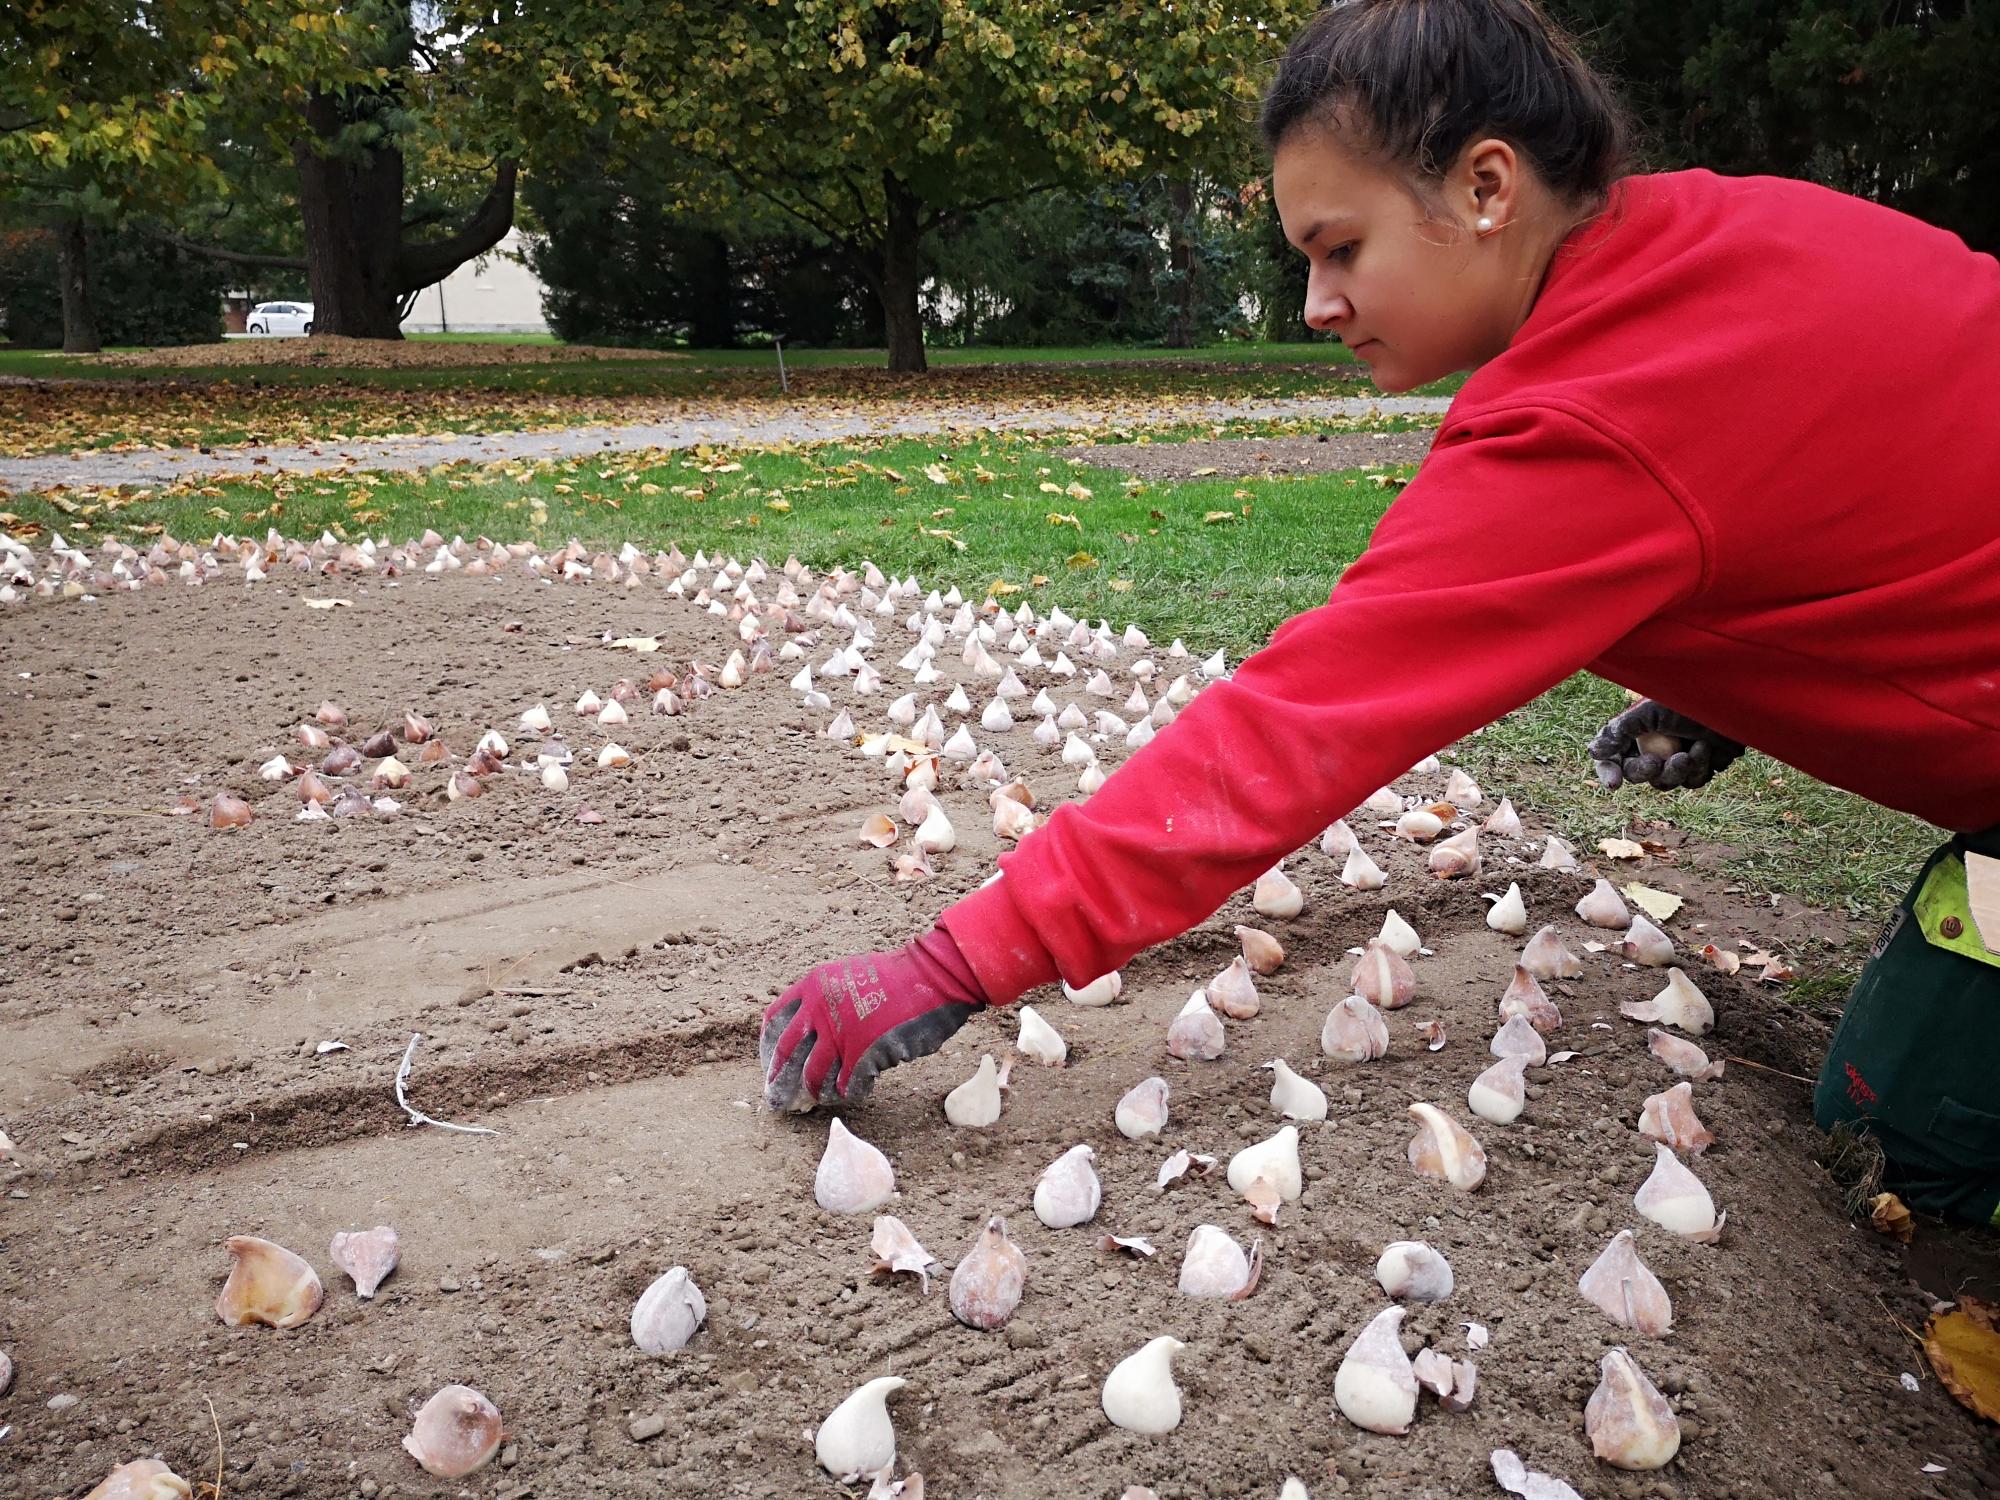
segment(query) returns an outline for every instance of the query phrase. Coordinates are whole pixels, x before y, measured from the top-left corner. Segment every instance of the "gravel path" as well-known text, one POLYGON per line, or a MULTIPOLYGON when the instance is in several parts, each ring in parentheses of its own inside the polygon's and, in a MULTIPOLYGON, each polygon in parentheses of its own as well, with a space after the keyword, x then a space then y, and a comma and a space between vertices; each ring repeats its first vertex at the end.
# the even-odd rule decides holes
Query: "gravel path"
MULTIPOLYGON (((20 494, 48 488, 158 485, 199 476, 351 469, 362 471, 415 471, 454 461, 543 460, 607 452, 687 448, 704 444, 746 446, 833 441, 870 436, 1083 430, 1132 424, 1133 409, 1082 405, 1028 406, 995 404, 962 406, 891 414, 786 412, 753 422, 695 419, 477 435, 435 435, 340 443, 220 448, 204 453, 194 447, 0 460, 0 487, 20 494)), ((1451 404, 1446 397, 1346 397, 1188 403, 1173 408, 1175 418, 1192 421, 1439 415, 1451 404)))

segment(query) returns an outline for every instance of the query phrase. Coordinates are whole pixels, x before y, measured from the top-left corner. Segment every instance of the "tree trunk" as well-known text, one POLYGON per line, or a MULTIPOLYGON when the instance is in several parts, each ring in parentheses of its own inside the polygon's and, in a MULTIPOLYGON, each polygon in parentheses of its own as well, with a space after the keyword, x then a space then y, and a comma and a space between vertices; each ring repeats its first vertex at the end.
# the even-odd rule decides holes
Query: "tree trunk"
POLYGON ((1168 348, 1188 348, 1193 346, 1193 314, 1196 267, 1193 228, 1195 205, 1191 184, 1184 180, 1174 180, 1167 186, 1170 211, 1168 230, 1169 243, 1170 299, 1164 342, 1168 348))
POLYGON ((916 197, 895 175, 884 173, 887 218, 882 246, 881 293, 888 349, 888 367, 891 372, 922 373, 927 369, 920 304, 921 256, 920 208, 916 197))
POLYGON ((79 216, 69 216, 60 221, 56 229, 59 286, 63 320, 63 353, 92 354, 100 352, 102 345, 88 282, 88 240, 86 227, 79 216))

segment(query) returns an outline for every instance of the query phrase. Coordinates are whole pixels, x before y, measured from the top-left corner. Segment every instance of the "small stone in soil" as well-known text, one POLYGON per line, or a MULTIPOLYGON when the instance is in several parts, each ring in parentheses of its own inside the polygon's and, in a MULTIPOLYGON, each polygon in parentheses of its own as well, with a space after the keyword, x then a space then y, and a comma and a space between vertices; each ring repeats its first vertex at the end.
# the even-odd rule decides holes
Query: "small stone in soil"
POLYGON ((666 1419, 662 1414, 654 1413, 632 1419, 628 1427, 628 1431, 633 1441, 644 1442, 663 1434, 667 1424, 666 1419))

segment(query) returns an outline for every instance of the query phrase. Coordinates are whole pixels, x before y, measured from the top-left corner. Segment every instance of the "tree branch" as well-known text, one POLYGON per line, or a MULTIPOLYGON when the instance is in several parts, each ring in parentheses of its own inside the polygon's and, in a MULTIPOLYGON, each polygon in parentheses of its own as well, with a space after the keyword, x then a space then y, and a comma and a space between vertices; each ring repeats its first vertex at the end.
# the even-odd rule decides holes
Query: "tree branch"
POLYGON ((203 245, 163 231, 146 230, 150 237, 189 253, 232 264, 273 267, 303 271, 308 268, 305 258, 249 252, 232 251, 218 247, 203 245))
POLYGON ((443 278, 457 267, 495 247, 513 225, 518 164, 511 159, 499 162, 493 187, 465 224, 454 234, 441 241, 406 243, 398 247, 392 278, 397 293, 423 288, 443 278))
POLYGON ((1051 181, 1013 192, 993 195, 983 199, 939 210, 920 220, 920 229, 925 232, 964 215, 974 213, 1001 203, 1030 197, 1053 190, 1061 186, 1061 182, 1051 181))

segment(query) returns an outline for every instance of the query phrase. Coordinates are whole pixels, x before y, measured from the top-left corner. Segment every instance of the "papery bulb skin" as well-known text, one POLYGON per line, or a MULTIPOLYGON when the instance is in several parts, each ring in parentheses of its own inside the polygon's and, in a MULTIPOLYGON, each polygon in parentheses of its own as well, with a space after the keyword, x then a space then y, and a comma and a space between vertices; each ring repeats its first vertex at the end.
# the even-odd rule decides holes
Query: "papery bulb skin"
POLYGON ((1210 1006, 1232 1019, 1239 1020, 1254 1018, 1259 1012, 1259 998, 1247 959, 1239 955, 1204 988, 1210 1006))
POLYGON ((1405 1435, 1416 1414, 1418 1385, 1409 1359, 1400 1342, 1399 1331, 1406 1309, 1394 1305, 1377 1314, 1354 1340, 1336 1373, 1334 1392, 1336 1406, 1349 1421, 1365 1430, 1388 1435, 1405 1435))
POLYGON ((1472 1113, 1495 1124, 1506 1125, 1517 1119, 1525 1107, 1524 1075, 1527 1062, 1526 1057, 1516 1055, 1500 1058, 1478 1076, 1468 1091, 1468 1106, 1472 1113))
POLYGON ((1158 1135, 1168 1120, 1169 1089, 1165 1080, 1156 1076, 1147 1078, 1127 1092, 1120 1100, 1115 1109, 1115 1124, 1122 1135, 1134 1140, 1158 1135))
POLYGON ((1547 996, 1533 976, 1525 967, 1516 964, 1511 982, 1499 1002, 1499 1015, 1503 1022, 1518 1017, 1524 1018, 1540 1034, 1549 1035, 1560 1029, 1562 1022, 1560 1011, 1547 996))
POLYGON ((886 1376, 871 1380, 850 1394, 820 1425, 815 1435, 815 1456, 819 1465, 838 1480, 891 1469, 895 1460, 895 1432, 886 1404, 889 1397, 908 1383, 902 1377, 886 1376))
POLYGON ((1229 1300, 1238 1299, 1254 1286, 1252 1258, 1226 1231, 1215 1225, 1203 1224, 1196 1227, 1189 1236, 1178 1281, 1179 1292, 1187 1297, 1229 1300))
POLYGON ((1596 1457, 1623 1470, 1648 1471, 1662 1468, 1678 1453, 1681 1437, 1678 1422, 1666 1400, 1623 1348, 1608 1351, 1600 1360, 1600 1381, 1585 1407, 1585 1428, 1596 1457))
POLYGON ((1714 1142, 1715 1136, 1697 1117, 1692 1104, 1692 1084, 1684 1081, 1645 1099, 1638 1123, 1639 1134, 1691 1155, 1698 1155, 1714 1142))
POLYGON ((1298 916, 1304 907, 1304 895, 1279 866, 1272 869, 1258 879, 1253 892, 1253 906, 1258 913, 1268 918, 1283 920, 1298 916))
POLYGON ((859 832, 859 841, 877 848, 887 848, 894 844, 900 832, 894 820, 884 813, 871 813, 864 819, 859 832))
POLYGON ((1107 1418, 1116 1426, 1142 1434, 1157 1435, 1171 1431, 1181 1423, 1182 1409, 1180 1394, 1172 1378, 1172 1358, 1186 1346, 1170 1336, 1157 1337, 1116 1365, 1105 1381, 1100 1401, 1107 1418))
POLYGON ((380 1285, 397 1266, 400 1258, 399 1238, 393 1227, 381 1225, 369 1230, 336 1233, 331 1240, 330 1259, 354 1281, 357 1297, 371 1299, 380 1285))
POLYGON ((1349 850, 1340 877, 1342 883, 1354 889, 1365 891, 1380 889, 1386 882, 1386 874, 1363 849, 1357 846, 1349 850))
POLYGON ((319 1308, 324 1294, 319 1279, 308 1263, 294 1253, 270 1241, 253 1236, 231 1236, 223 1242, 236 1260, 214 1307, 222 1322, 235 1328, 255 1323, 289 1329, 305 1322, 319 1308))
POLYGON ((1674 955, 1673 941, 1642 914, 1634 913, 1630 927, 1615 948, 1626 958, 1647 966, 1663 966, 1670 963, 1674 955))
POLYGON ((1271 1107, 1286 1118, 1304 1122, 1318 1122, 1327 1118, 1328 1106, 1325 1094, 1317 1085, 1295 1073, 1281 1057, 1264 1065, 1275 1074, 1270 1099, 1271 1107))
POLYGON ((1019 1051, 1045 1066, 1062 1067, 1067 1059, 1067 1045, 1055 1029, 1030 1006, 1022 1005, 1020 1009, 1017 1047, 1019 1051))
POLYGON ((491 1401, 473 1388, 455 1384, 442 1387, 418 1410, 411 1433, 403 1438, 403 1446, 427 1472, 442 1478, 459 1478, 478 1470, 498 1452, 503 1436, 501 1415, 491 1401))
POLYGON ((947 1120, 955 1126, 962 1128, 986 1128, 998 1121, 1002 1108, 1002 1092, 999 1071, 992 1056, 988 1054, 983 1056, 975 1075, 955 1088, 946 1096, 943 1107, 947 1120))
POLYGON ((1441 1179, 1462 1191, 1474 1191, 1483 1183, 1486 1173, 1486 1156, 1479 1142, 1447 1115, 1433 1106, 1419 1103, 1409 1105, 1409 1115, 1418 1121, 1419 1130, 1409 1144, 1407 1155, 1411 1165, 1421 1175, 1441 1179))
POLYGON ((1079 1144, 1066 1152, 1046 1169, 1038 1183, 1033 1198, 1034 1211, 1044 1225, 1053 1229, 1073 1227, 1094 1217, 1101 1201, 1101 1185, 1094 1167, 1095 1151, 1086 1144, 1079 1144))
POLYGON ((1704 994, 1679 967, 1671 967, 1667 984, 1650 1002, 1626 1002, 1620 1005, 1620 1013, 1628 1018, 1677 1028, 1696 1036, 1703 1035, 1713 1027, 1715 1018, 1713 1007, 1704 994))
POLYGON ((1633 1232, 1628 1229, 1619 1232, 1578 1281, 1579 1292, 1614 1323, 1651 1336, 1665 1336, 1672 1328, 1672 1305, 1666 1290, 1639 1257, 1633 1232))
POLYGON ((1226 1176, 1229 1186, 1239 1194, 1248 1194, 1252 1184, 1261 1179, 1269 1183, 1284 1202, 1296 1202, 1303 1192, 1303 1177, 1298 1145, 1299 1137, 1297 1127, 1288 1123, 1269 1138, 1238 1151, 1230 1160, 1226 1176))
POLYGON ((635 1345, 648 1355, 663 1355, 683 1348, 706 1319, 706 1301, 685 1266, 675 1266, 652 1282, 637 1300, 630 1318, 630 1332, 635 1345))
POLYGON ((895 1190, 893 1170, 885 1155, 876 1147, 851 1134, 837 1116, 830 1123, 828 1143, 816 1170, 814 1190, 818 1206, 830 1212, 846 1214, 871 1212, 890 1199, 895 1190))
POLYGON ((1510 883, 1506 892, 1488 911, 1485 920, 1491 930, 1511 935, 1519 935, 1527 930, 1528 919, 1524 900, 1518 883, 1510 883))
POLYGON ((1283 947, 1273 935, 1255 927, 1239 925, 1233 931, 1241 946, 1243 958, 1252 973, 1259 976, 1267 976, 1275 972, 1282 965, 1285 955, 1283 947))
POLYGON ((1532 1067, 1545 1066, 1547 1059, 1546 1044, 1541 1034, 1523 1014, 1508 1018, 1489 1043, 1489 1052, 1496 1057, 1520 1056, 1526 1060, 1526 1065, 1532 1067))
POLYGON ((1186 1060, 1212 1061, 1222 1055, 1226 1042, 1223 1024, 1209 1005, 1204 991, 1197 989, 1169 1027, 1166 1048, 1172 1056, 1186 1060))
POLYGON ((1723 1062, 1710 1060, 1702 1049, 1693 1042, 1656 1029, 1648 1029, 1648 1045, 1650 1054, 1680 1076, 1698 1081, 1705 1081, 1721 1077, 1726 1069, 1723 1062))
POLYGON ((1580 918, 1593 926, 1616 929, 1630 927, 1632 915, 1614 887, 1608 879, 1599 878, 1591 890, 1576 904, 1575 911, 1580 918))
POLYGON ((159 1459, 142 1458, 118 1466, 86 1496, 84 1500, 187 1500, 193 1494, 190 1484, 159 1459))
POLYGON ((991 1217, 955 1270, 949 1283, 949 1301, 954 1317, 968 1326, 988 1330, 1000 1328, 1017 1308, 1023 1294, 1026 1270, 1025 1255, 1008 1237, 1004 1218, 991 1217))
POLYGON ((1415 997, 1415 974, 1408 961, 1381 939, 1370 940, 1351 971, 1350 986, 1352 992, 1384 1010, 1399 1009, 1411 1003, 1415 997))
POLYGON ((1634 1195, 1634 1205, 1638 1212, 1664 1229, 1698 1243, 1711 1243, 1720 1238, 1726 1215, 1718 1216, 1707 1189, 1666 1144, 1655 1142, 1656 1159, 1652 1172, 1634 1195))
POLYGON ((1431 1303, 1448 1299, 1454 1288, 1454 1278, 1448 1259, 1425 1242, 1397 1241, 1387 1246, 1378 1259, 1375 1270, 1376 1279, 1386 1294, 1395 1299, 1431 1303))
POLYGON ((1380 1010, 1360 996, 1349 996, 1331 1009, 1323 1026, 1321 1040, 1322 1051, 1327 1056, 1344 1062, 1361 1063, 1383 1057, 1389 1049, 1389 1037, 1387 1025, 1380 1010))
POLYGON ((897 1217, 885 1215, 875 1218, 869 1247, 877 1259, 870 1273, 908 1273, 918 1276, 924 1295, 928 1295, 930 1274, 939 1268, 935 1260, 916 1239, 913 1233, 897 1217))
POLYGON ((1524 948, 1519 964, 1537 979, 1545 981, 1580 977, 1582 970, 1581 961, 1562 942, 1554 926, 1550 924, 1539 929, 1524 948))
POLYGON ((1427 868, 1440 879, 1453 879, 1478 875, 1483 865, 1478 845, 1476 828, 1468 828, 1460 833, 1440 841, 1432 847, 1427 856, 1427 868))

